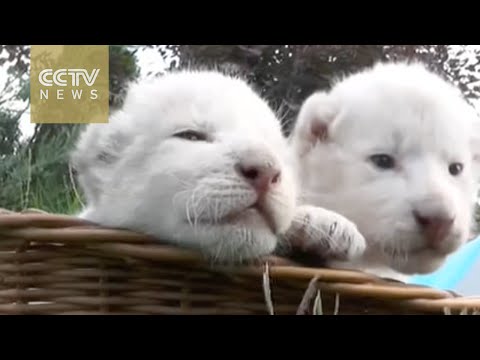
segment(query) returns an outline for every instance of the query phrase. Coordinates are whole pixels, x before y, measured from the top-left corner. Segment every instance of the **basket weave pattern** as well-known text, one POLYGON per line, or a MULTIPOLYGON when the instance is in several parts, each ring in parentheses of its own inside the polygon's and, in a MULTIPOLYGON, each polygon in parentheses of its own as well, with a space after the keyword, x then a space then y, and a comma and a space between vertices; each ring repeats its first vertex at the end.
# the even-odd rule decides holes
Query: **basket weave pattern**
POLYGON ((73 217, 35 212, 16 213, 2 210, 0 216, 0 314, 247 314, 440 314, 451 313, 476 314, 480 309, 480 298, 463 298, 449 292, 397 283, 358 272, 307 268, 280 258, 267 258, 264 265, 231 268, 211 266, 195 253, 164 245, 144 235, 122 230, 100 228, 73 217))

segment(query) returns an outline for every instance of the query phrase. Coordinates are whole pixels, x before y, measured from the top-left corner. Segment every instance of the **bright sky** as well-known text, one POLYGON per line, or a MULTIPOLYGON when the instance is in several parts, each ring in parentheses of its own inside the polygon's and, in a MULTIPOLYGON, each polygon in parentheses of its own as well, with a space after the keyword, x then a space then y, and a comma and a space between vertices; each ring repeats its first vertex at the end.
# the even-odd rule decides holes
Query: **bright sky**
MULTIPOLYGON (((138 64, 141 70, 140 77, 144 79, 150 71, 154 74, 163 71, 166 65, 160 53, 155 49, 150 49, 148 48, 137 51, 138 64)), ((20 127, 23 137, 28 137, 32 135, 34 126, 30 122, 30 113, 28 109, 20 120, 20 127)), ((0 89, 3 89, 7 76, 6 71, 8 67, 4 66, 0 68, 0 89)), ((474 50, 480 48, 480 45, 468 45, 468 50, 474 50)), ((13 103, 13 102, 8 105, 11 108, 15 108, 18 106, 22 106, 22 103, 13 103)), ((480 99, 478 99, 476 107, 480 113, 480 99)), ((475 70, 480 71, 480 68, 475 70)), ((479 83, 474 85, 480 85, 479 83)))

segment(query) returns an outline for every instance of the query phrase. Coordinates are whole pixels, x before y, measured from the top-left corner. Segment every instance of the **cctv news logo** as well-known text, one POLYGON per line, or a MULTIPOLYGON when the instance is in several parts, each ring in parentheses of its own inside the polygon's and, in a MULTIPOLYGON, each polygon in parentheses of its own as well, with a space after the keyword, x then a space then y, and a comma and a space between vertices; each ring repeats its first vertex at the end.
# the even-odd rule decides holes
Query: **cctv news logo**
POLYGON ((30 89, 31 109, 30 114, 32 123, 55 124, 71 124, 108 123, 110 94, 109 85, 109 45, 32 45, 31 50, 30 89))
POLYGON ((38 80, 45 88, 40 89, 40 99, 48 100, 50 96, 55 96, 56 100, 61 100, 65 99, 65 96, 70 96, 74 100, 81 100, 83 96, 88 96, 90 100, 98 100, 98 89, 94 88, 93 87, 101 69, 94 69, 90 72, 85 69, 59 69, 55 71, 52 69, 43 69, 38 76, 38 80), (56 89, 54 92, 51 88, 55 85, 61 87, 69 87, 70 93, 65 94, 65 89, 56 89), (88 87, 87 95, 84 93, 84 89, 75 89, 84 85, 88 87))

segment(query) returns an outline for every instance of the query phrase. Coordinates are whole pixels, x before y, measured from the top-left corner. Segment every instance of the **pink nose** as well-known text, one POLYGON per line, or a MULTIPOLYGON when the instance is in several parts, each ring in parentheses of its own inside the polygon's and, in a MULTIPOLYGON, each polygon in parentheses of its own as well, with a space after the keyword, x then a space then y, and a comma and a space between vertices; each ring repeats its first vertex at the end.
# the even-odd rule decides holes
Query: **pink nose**
POLYGON ((446 238, 454 222, 454 218, 447 216, 424 216, 419 214, 418 212, 414 211, 413 213, 417 223, 422 229, 424 233, 426 239, 429 245, 433 247, 439 246, 446 238))
POLYGON ((239 165, 238 168, 240 173, 255 189, 259 195, 266 193, 272 185, 276 184, 280 181, 281 175, 281 171, 277 167, 273 167, 259 166, 253 165, 247 166, 239 165))

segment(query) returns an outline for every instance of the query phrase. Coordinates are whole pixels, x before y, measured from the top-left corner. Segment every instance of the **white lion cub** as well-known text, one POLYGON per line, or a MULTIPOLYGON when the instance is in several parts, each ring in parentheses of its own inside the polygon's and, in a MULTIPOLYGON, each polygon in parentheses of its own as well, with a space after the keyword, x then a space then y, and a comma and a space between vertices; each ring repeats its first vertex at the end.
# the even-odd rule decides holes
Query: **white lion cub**
POLYGON ((317 238, 305 237, 306 245, 319 253, 328 248, 330 240, 335 243, 342 242, 338 238, 343 237, 350 241, 334 255, 346 260, 364 249, 348 245, 365 242, 353 224, 339 215, 320 217, 326 210, 305 207, 296 208, 297 189, 289 161, 289 151, 278 120, 268 105, 241 79, 214 71, 178 71, 153 80, 133 85, 129 91, 122 110, 113 115, 108 124, 91 124, 82 134, 72 155, 72 163, 86 198, 87 204, 80 217, 104 226, 129 229, 145 233, 165 242, 200 250, 211 260, 230 263, 252 260, 274 253, 280 239, 287 237, 294 245, 304 240, 296 235, 308 228, 323 229, 330 229, 333 220, 337 221, 338 229, 326 237, 318 237, 315 231, 308 232, 317 238))
POLYGON ((372 67, 346 77, 335 83, 331 90, 312 94, 303 104, 290 139, 290 144, 298 164, 304 202, 336 211, 355 223, 367 241, 367 248, 362 257, 350 262, 332 262, 331 266, 371 271, 381 276, 406 280, 408 275, 432 272, 440 267, 448 256, 468 240, 477 190, 476 181, 478 173, 479 136, 477 115, 455 87, 419 63, 379 63, 372 67))

